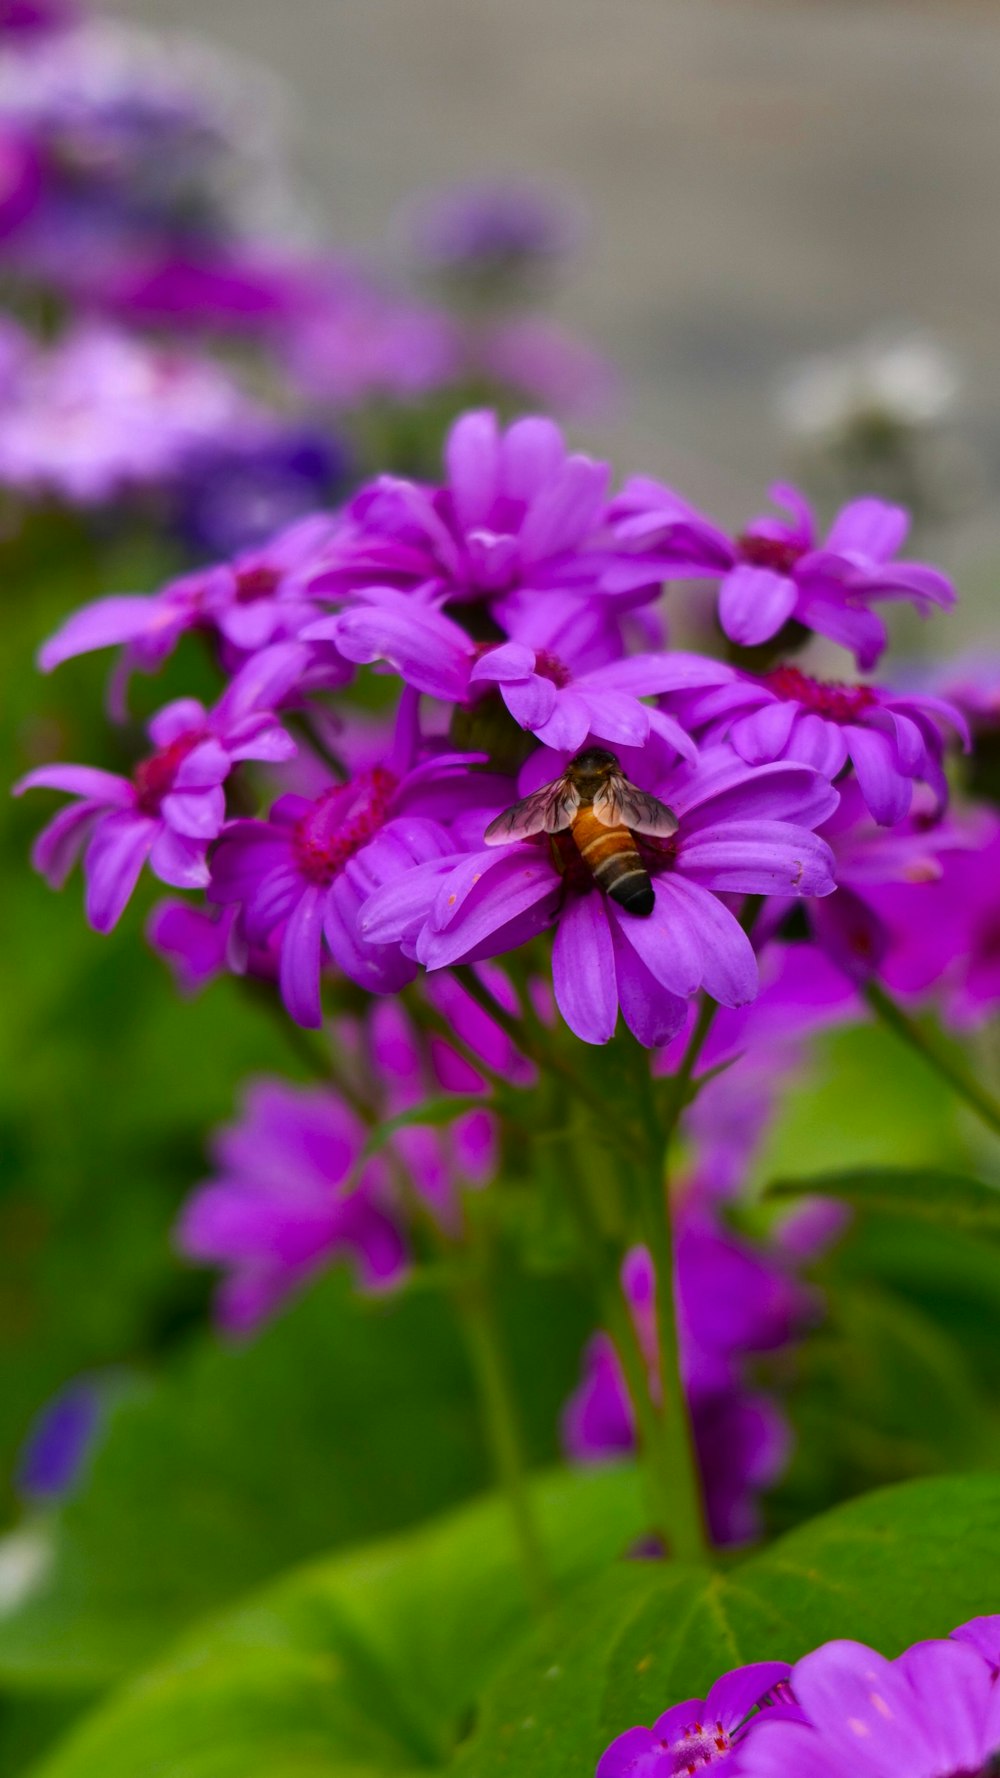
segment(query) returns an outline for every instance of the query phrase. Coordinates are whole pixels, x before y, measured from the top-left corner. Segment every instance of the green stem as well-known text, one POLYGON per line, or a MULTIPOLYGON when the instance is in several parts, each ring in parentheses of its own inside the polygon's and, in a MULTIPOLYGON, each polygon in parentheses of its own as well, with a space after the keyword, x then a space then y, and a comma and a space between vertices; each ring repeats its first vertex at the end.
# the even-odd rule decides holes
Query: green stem
POLYGON ((478 1392, 483 1419, 498 1480, 506 1498, 528 1598, 537 1614, 543 1615, 551 1609, 552 1595, 548 1571, 531 1501, 518 1411, 488 1274, 482 1270, 456 1290, 455 1295, 478 1392))
POLYGON ((514 1017, 501 1007, 476 976, 470 965, 456 965, 452 972, 475 1002, 511 1039, 520 1052, 536 1064, 542 1072, 548 1071, 559 1075, 576 1097, 592 1111, 594 1107, 593 1095, 566 1062, 556 1047, 550 1043, 547 1036, 529 1035, 525 1022, 514 1017))
MULTIPOLYGON (((653 1262, 655 1318, 660 1399, 658 1404, 660 1484, 667 1514, 662 1528, 671 1553, 680 1560, 698 1563, 705 1560, 708 1547, 701 1478, 686 1392, 681 1371, 672 1219, 667 1170, 669 1141, 683 1098, 666 1130, 660 1125, 648 1075, 643 1075, 643 1116, 649 1151, 648 1164, 640 1171, 639 1220, 653 1262)), ((695 1039, 700 1050, 710 1023, 703 1006, 684 1060, 692 1071, 696 1061, 695 1039)))
POLYGON ((936 1037, 922 1028, 888 993, 879 983, 871 982, 865 990, 866 998, 879 1019, 902 1041, 921 1056, 993 1133, 1000 1135, 1000 1103, 976 1079, 958 1059, 952 1055, 936 1037))

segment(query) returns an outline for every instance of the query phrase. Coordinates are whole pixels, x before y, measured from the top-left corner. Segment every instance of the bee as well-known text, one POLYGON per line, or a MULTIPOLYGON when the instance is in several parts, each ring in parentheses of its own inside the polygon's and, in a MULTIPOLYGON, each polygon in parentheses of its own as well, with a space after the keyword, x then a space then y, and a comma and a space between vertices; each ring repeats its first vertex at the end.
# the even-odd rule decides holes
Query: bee
POLYGON ((484 833, 485 844, 497 845, 543 833, 549 835, 557 867, 564 871, 583 867, 603 891, 631 914, 645 918, 653 912, 655 897, 651 879, 636 842, 636 833, 665 839, 677 831, 678 822, 672 811, 657 798, 637 788, 625 776, 615 754, 593 746, 577 754, 560 777, 519 802, 491 822, 484 833))

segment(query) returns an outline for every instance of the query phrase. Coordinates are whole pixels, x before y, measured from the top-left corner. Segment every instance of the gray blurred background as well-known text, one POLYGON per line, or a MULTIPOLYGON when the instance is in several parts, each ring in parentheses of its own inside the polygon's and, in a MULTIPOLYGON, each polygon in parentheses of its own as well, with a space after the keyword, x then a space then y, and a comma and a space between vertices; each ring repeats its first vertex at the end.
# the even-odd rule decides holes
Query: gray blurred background
POLYGON ((944 0, 936 5, 853 0, 116 0, 106 10, 165 29, 194 29, 265 64, 293 89, 289 117, 296 156, 336 239, 367 249, 413 189, 499 171, 548 178, 580 195, 591 217, 591 236, 556 306, 562 319, 593 339, 619 366, 623 387, 615 412, 583 429, 591 441, 612 449, 622 471, 639 466, 681 481, 692 496, 736 517, 759 505, 761 485, 787 464, 788 448, 772 406, 775 380, 790 357, 851 343, 874 327, 911 324, 930 328, 958 352, 966 373, 960 421, 974 444, 986 493, 943 545, 987 595, 1000 546, 996 493, 1000 476, 1000 3, 944 0))

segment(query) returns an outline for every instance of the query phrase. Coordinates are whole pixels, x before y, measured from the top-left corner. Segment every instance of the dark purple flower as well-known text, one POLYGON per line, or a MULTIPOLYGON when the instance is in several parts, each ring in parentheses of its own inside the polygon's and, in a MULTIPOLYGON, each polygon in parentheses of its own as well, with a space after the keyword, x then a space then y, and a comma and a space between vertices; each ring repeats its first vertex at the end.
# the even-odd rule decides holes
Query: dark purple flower
POLYGON ((346 447, 330 435, 314 428, 278 426, 208 449, 187 461, 172 492, 180 531, 196 550, 222 557, 251 549, 267 549, 276 534, 316 511, 344 483, 348 460, 346 447))
POLYGON ((816 768, 832 782, 851 764, 870 812, 880 824, 895 825, 908 814, 915 780, 929 784, 943 807, 949 792, 943 769, 944 738, 940 724, 948 722, 968 747, 969 731, 960 710, 936 698, 896 693, 878 686, 819 681, 787 663, 762 676, 738 675, 727 684, 693 701, 692 716, 695 727, 704 724, 713 738, 725 738, 750 765, 778 759, 794 759, 816 768))
MULTIPOLYGON (((736 1006, 753 999, 758 987, 754 951, 735 915, 719 896, 731 894, 828 894, 833 886, 830 851, 809 829, 836 807, 836 793, 809 768, 789 765, 748 768, 726 749, 714 749, 693 765, 683 761, 648 785, 678 815, 678 833, 648 857, 656 898, 652 916, 640 920, 599 891, 586 868, 557 870, 549 844, 531 840, 473 851, 463 858, 431 860, 372 896, 359 925, 369 943, 397 944, 430 971, 507 952, 554 923, 553 983, 563 1018, 584 1042, 605 1043, 613 1036, 619 1009, 638 1040, 650 1047, 666 1041, 682 1025, 687 1000, 702 988, 723 1005, 736 1006)), ((535 755, 522 775, 522 790, 532 790, 554 774, 551 755, 535 755)), ((649 772, 648 749, 637 755, 633 775, 649 772)))
MULTIPOLYGON (((790 1669, 786 1662, 761 1662, 736 1669, 717 1680, 704 1700, 692 1699, 675 1706, 663 1714, 650 1729, 639 1727, 626 1731, 613 1742, 599 1760, 595 1778, 679 1778, 715 1764, 732 1772, 744 1769, 729 1757, 732 1747, 741 1745, 749 1722, 760 1720, 752 1714, 766 1705, 773 1690, 787 1679, 790 1669)), ((783 1778, 800 1778, 799 1772, 788 1769, 783 1778)))
POLYGON ((240 1121, 219 1132, 212 1146, 216 1172, 188 1199, 177 1228, 177 1243, 187 1258, 222 1265, 228 1272, 216 1301, 220 1323, 232 1334, 247 1334, 337 1257, 351 1258, 363 1289, 383 1289, 397 1282, 405 1265, 405 1243, 385 1206, 389 1200, 384 1158, 362 1161, 367 1128, 333 1093, 323 1088, 302 1089, 263 1079, 246 1090, 240 1121))
POLYGON ((813 1651, 793 1667, 789 1683, 803 1720, 769 1719, 766 1712, 753 1722, 740 1748, 740 1778, 880 1778, 983 1778, 1000 1747, 1000 1690, 992 1668, 971 1642, 953 1639, 918 1643, 893 1662, 861 1643, 834 1640, 813 1651))
POLYGON ((853 650, 863 671, 873 666, 887 643, 885 625, 871 606, 882 599, 908 600, 922 610, 953 605, 957 594, 946 577, 930 565, 894 560, 905 539, 910 520, 903 509, 874 498, 861 498, 844 507, 821 543, 809 503, 794 487, 777 483, 770 496, 791 518, 759 517, 734 539, 705 519, 670 490, 643 478, 628 484, 611 508, 617 536, 636 556, 636 572, 655 568, 662 578, 720 578, 719 621, 731 641, 750 648, 771 641, 791 620, 853 650))
POLYGON ((581 222, 577 208, 550 190, 509 180, 477 181, 423 194, 411 205, 404 223, 419 257, 429 266, 490 284, 530 269, 536 262, 560 258, 576 246, 581 222))
POLYGON ((86 914, 94 929, 107 933, 117 922, 129 901, 145 861, 160 880, 177 888, 202 888, 208 884, 207 849, 222 829, 225 818, 225 782, 236 764, 245 760, 283 761, 294 753, 295 745, 272 711, 299 677, 305 651, 290 643, 261 653, 235 677, 212 712, 193 699, 179 699, 159 712, 147 728, 156 750, 137 765, 130 779, 86 766, 54 764, 32 770, 14 786, 15 795, 32 788, 62 789, 78 799, 62 810, 36 839, 32 862, 53 887, 61 887, 85 844, 86 914))
POLYGON ((20 1454, 16 1483, 19 1492, 33 1502, 46 1503, 64 1498, 72 1491, 80 1478, 100 1429, 106 1405, 106 1391, 95 1378, 82 1377, 66 1385, 36 1416, 20 1454))

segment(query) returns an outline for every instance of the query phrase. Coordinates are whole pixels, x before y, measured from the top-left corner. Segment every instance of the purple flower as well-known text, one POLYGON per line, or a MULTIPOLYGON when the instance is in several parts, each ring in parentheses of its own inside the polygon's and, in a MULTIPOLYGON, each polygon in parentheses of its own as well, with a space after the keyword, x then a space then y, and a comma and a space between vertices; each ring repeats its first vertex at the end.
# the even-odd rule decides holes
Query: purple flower
POLYGON ((295 752, 294 744, 273 713, 300 673, 305 651, 290 643, 261 653, 238 674, 211 713, 194 699, 180 699, 161 710, 147 728, 156 750, 137 765, 130 779, 87 766, 54 764, 32 770, 14 786, 15 795, 33 787, 62 790, 79 799, 59 812, 34 843, 33 863, 53 887, 61 887, 85 844, 86 916, 96 931, 112 930, 129 901, 145 861, 160 880, 180 889, 206 887, 209 877, 206 851, 225 821, 225 783, 235 764, 244 760, 283 761, 295 752))
POLYGON ((209 899, 221 905, 241 904, 239 930, 250 946, 278 945, 281 993, 291 1017, 305 1026, 321 1025, 320 977, 324 960, 331 960, 352 980, 374 993, 395 992, 415 977, 416 966, 395 943, 369 942, 359 925, 360 909, 379 885, 402 880, 413 868, 453 853, 457 842, 447 826, 470 801, 475 810, 494 781, 471 777, 465 755, 442 755, 408 771, 397 759, 360 771, 349 783, 333 785, 315 798, 286 794, 275 803, 267 820, 240 820, 229 825, 214 852, 209 899))
MULTIPOLYGON (((624 1732, 606 1750, 597 1764, 596 1778, 678 1778, 715 1764, 742 1773, 743 1767, 729 1757, 732 1747, 742 1745, 748 1724, 761 1720, 752 1714, 766 1706, 774 1689, 787 1679, 790 1669, 785 1662, 760 1662, 736 1669, 717 1680, 704 1700, 692 1699, 672 1707, 659 1718, 651 1729, 637 1727, 624 1732)), ((801 1778, 798 1772, 789 1767, 782 1778, 801 1778)))
POLYGON ((548 419, 525 417, 501 431, 494 413, 478 411, 465 414, 453 426, 444 448, 448 480, 440 488, 384 476, 362 489, 348 507, 344 527, 312 581, 313 592, 340 597, 374 587, 420 592, 422 600, 455 603, 488 601, 501 623, 542 594, 592 594, 601 590, 603 577, 615 557, 605 527, 608 466, 567 450, 558 427, 548 419))
POLYGON ((695 746, 674 717, 641 701, 645 698, 714 686, 733 677, 730 668, 705 658, 678 652, 634 654, 624 659, 620 633, 609 611, 576 601, 518 609, 511 614, 506 641, 476 643, 456 621, 422 599, 393 589, 372 589, 340 616, 322 619, 303 631, 305 641, 333 641, 339 655, 358 664, 386 661, 416 690, 453 702, 470 704, 496 690, 516 723, 549 747, 576 753, 590 736, 620 746, 641 746, 653 730, 686 758, 694 758, 695 746))
POLYGON ((535 263, 562 257, 576 245, 581 221, 576 207, 553 192, 534 185, 495 180, 470 183, 424 194, 408 208, 407 231, 421 259, 431 267, 490 285, 529 270, 535 263))
POLYGON ((16 1479, 18 1491, 32 1502, 48 1502, 65 1498, 78 1483, 99 1432, 107 1403, 105 1390, 95 1378, 80 1377, 67 1385, 36 1415, 20 1455, 16 1479))
MULTIPOLYGON (((496 1119, 485 1105, 459 1114, 449 1125, 406 1125, 394 1133, 388 1148, 403 1168, 408 1184, 440 1225, 455 1232, 461 1222, 461 1190, 483 1186, 495 1175, 497 1161, 496 1119)), ((388 1120, 413 1112, 429 1099, 448 1091, 448 1065, 439 1046, 423 1044, 411 1020, 395 1000, 387 999, 372 1004, 366 1019, 353 1034, 359 1080, 370 1094, 373 1082, 377 1084, 379 1119, 388 1120)), ((482 1090, 486 1082, 476 1079, 458 1090, 482 1090)), ((340 1038, 350 1037, 340 1025, 340 1038)))
MULTIPOLYGON (((682 1374, 690 1409, 708 1520, 714 1539, 721 1544, 744 1542, 760 1531, 757 1493, 776 1482, 788 1461, 790 1431, 774 1401, 747 1388, 742 1369, 747 1356, 786 1347, 814 1312, 814 1298, 787 1271, 783 1263, 720 1229, 707 1204, 684 1213, 679 1225, 675 1259, 682 1374)), ((586 1349, 582 1381, 564 1410, 563 1437, 568 1453, 580 1462, 601 1461, 634 1449, 635 1433, 632 1407, 614 1349, 605 1333, 597 1334, 586 1349)), ((623 1270, 623 1286, 655 1386, 654 1272, 648 1254, 640 1248, 629 1255, 623 1270)))
POLYGON ((97 506, 136 488, 165 483, 210 446, 230 444, 235 436, 261 430, 265 416, 222 367, 191 351, 147 344, 107 325, 80 324, 50 349, 39 349, 0 413, 0 481, 32 497, 53 496, 75 505, 97 506))
POLYGON ((627 485, 611 510, 619 542, 630 546, 640 572, 644 562, 665 578, 720 578, 719 619, 725 634, 735 643, 751 648, 772 640, 791 620, 853 650, 863 671, 873 666, 887 643, 886 630, 872 604, 885 599, 904 599, 924 610, 934 606, 949 608, 956 600, 954 588, 944 575, 929 565, 894 560, 906 537, 909 520, 904 510, 874 498, 862 498, 844 506, 823 542, 819 542, 810 505, 794 487, 777 483, 770 497, 792 517, 761 516, 733 539, 703 518, 671 491, 645 479, 627 485))
POLYGON ((755 1719, 740 1748, 740 1778, 970 1778, 975 1778, 1000 1749, 1000 1692, 991 1664, 959 1632, 959 1638, 918 1643, 892 1662, 865 1645, 850 1641, 831 1641, 800 1660, 792 1670, 789 1683, 803 1720, 755 1719))
MULTIPOLYGON (((46 673, 70 658, 107 647, 125 645, 124 669, 154 672, 171 653, 182 635, 197 628, 216 632, 236 660, 271 643, 294 636, 318 616, 318 608, 302 591, 302 578, 329 540, 335 521, 319 513, 300 518, 263 544, 241 552, 230 561, 199 569, 170 582, 155 595, 116 595, 103 598, 71 615, 40 651, 39 664, 46 673)), ((350 674, 346 664, 339 675, 340 683, 350 674)))
POLYGON ((1000 1005, 1000 915, 996 895, 997 872, 1000 868, 1000 820, 981 813, 967 831, 966 842, 943 846, 936 856, 936 870, 919 877, 864 885, 865 901, 880 929, 879 974, 891 990, 910 1000, 933 996, 949 1023, 961 1029, 980 1024, 1000 1005))
POLYGON ((194 995, 227 969, 236 908, 207 911, 188 902, 169 899, 156 903, 147 922, 146 937, 151 947, 166 959, 172 969, 181 992, 187 995, 194 995))
POLYGON ((233 1334, 247 1334, 332 1261, 342 1256, 352 1259, 361 1287, 378 1290, 396 1283, 405 1265, 405 1245, 386 1207, 387 1187, 384 1159, 361 1163, 367 1131, 360 1119, 328 1090, 294 1088, 265 1079, 246 1089, 240 1121, 219 1132, 213 1144, 214 1175, 195 1191, 182 1212, 175 1237, 186 1258, 222 1265, 228 1273, 216 1300, 221 1325, 233 1334))
POLYGON ((895 693, 879 686, 818 681, 787 663, 762 676, 741 675, 693 703, 693 724, 706 724, 712 738, 725 738, 750 765, 777 759, 794 759, 813 766, 832 781, 851 764, 868 808, 879 823, 892 826, 909 812, 915 780, 930 784, 943 807, 949 792, 943 769, 942 720, 951 724, 967 747, 970 743, 967 725, 959 710, 939 699, 895 693))
MULTIPOLYGON (((646 855, 656 892, 652 916, 640 920, 599 891, 583 863, 558 870, 547 839, 473 851, 459 860, 433 859, 374 894, 361 915, 360 928, 369 943, 395 944, 429 970, 501 954, 554 924, 553 983, 561 1015, 583 1042, 606 1043, 614 1033, 620 1006, 628 1027, 647 1047, 664 1043, 682 1024, 687 1000, 702 988, 723 1005, 738 1006, 754 998, 758 984, 753 947, 721 894, 828 894, 833 886, 831 854, 810 829, 836 806, 836 793, 809 768, 784 764, 750 769, 722 747, 663 772, 651 788, 678 816, 678 833, 646 855)), ((551 755, 535 755, 522 774, 522 792, 553 776, 551 755)), ((648 750, 637 756, 632 776, 649 772, 648 750)))

